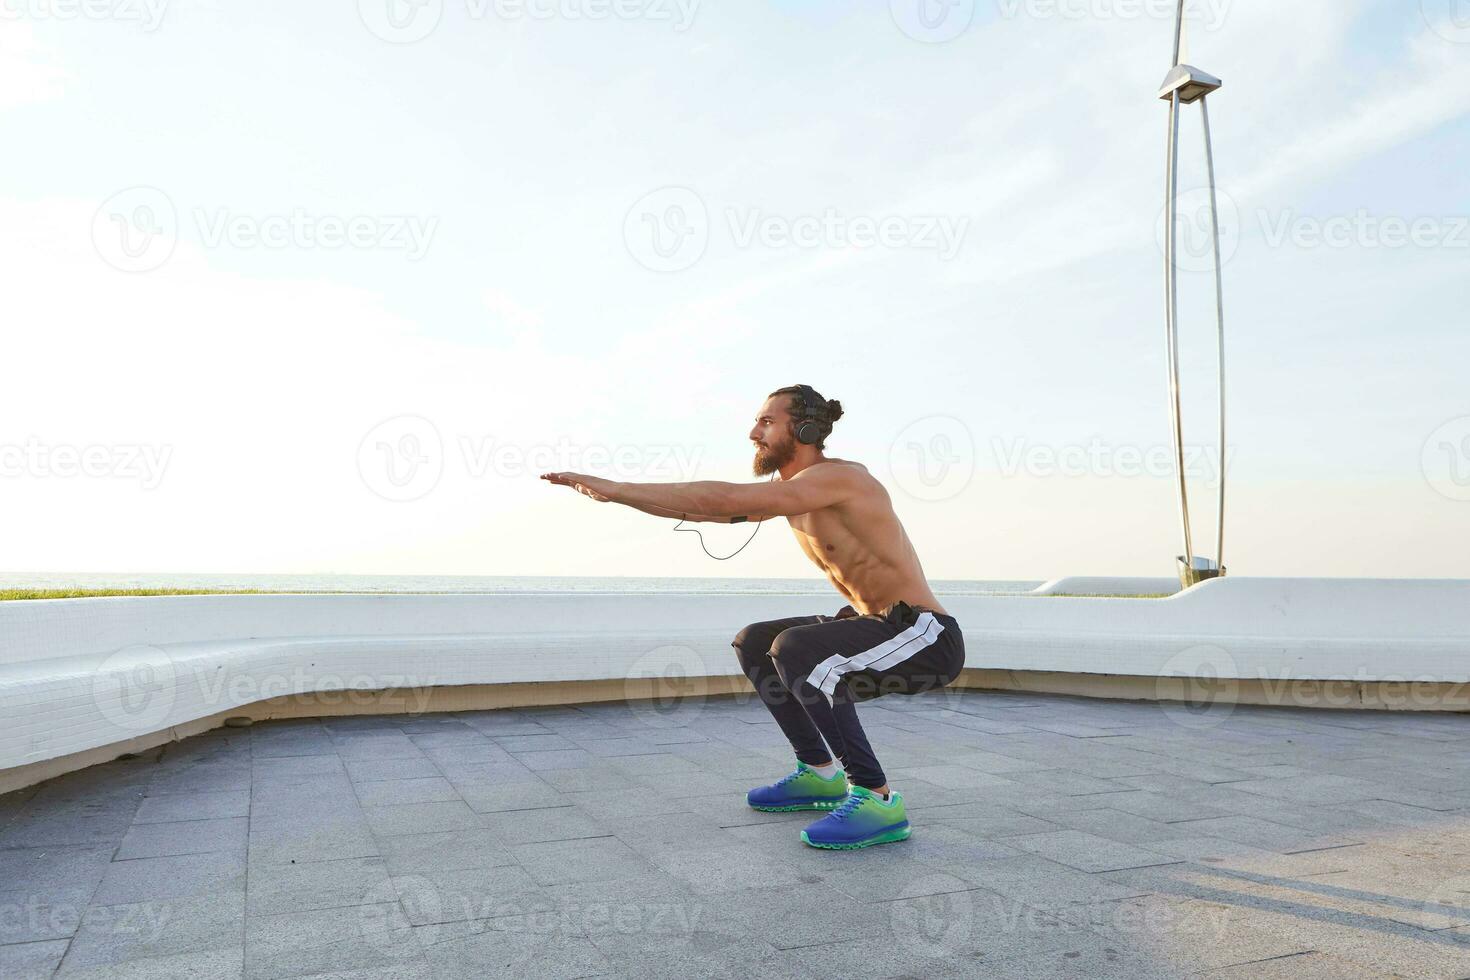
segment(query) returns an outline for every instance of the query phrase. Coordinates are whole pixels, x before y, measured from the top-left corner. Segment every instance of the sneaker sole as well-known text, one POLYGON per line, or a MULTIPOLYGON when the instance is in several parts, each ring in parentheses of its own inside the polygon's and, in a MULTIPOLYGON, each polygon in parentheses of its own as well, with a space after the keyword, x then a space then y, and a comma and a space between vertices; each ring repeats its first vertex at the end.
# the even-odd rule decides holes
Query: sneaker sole
POLYGON ((835 809, 845 801, 846 797, 842 799, 826 802, 803 803, 781 806, 747 804, 753 809, 764 812, 826 811, 835 809))
POLYGON ((806 844, 814 848, 844 850, 858 849, 881 844, 906 840, 911 836, 912 827, 904 827, 899 829, 886 831, 859 842, 847 843, 821 843, 812 841, 804 829, 801 833, 801 840, 806 844))

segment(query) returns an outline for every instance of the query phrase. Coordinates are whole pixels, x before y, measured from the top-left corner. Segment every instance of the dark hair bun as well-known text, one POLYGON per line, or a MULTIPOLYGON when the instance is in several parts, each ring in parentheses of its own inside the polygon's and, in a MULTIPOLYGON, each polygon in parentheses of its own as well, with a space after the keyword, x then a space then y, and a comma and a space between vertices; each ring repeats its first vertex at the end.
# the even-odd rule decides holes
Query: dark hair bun
POLYGON ((843 409, 839 400, 829 399, 826 402, 828 421, 834 423, 840 419, 843 415, 843 409))

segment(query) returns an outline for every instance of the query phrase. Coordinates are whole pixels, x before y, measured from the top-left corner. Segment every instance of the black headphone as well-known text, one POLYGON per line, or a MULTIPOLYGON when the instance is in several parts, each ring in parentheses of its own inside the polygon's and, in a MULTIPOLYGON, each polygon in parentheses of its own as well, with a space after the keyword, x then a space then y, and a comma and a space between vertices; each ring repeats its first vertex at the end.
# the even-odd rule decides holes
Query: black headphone
POLYGON ((825 400, 814 389, 807 385, 795 385, 802 402, 800 420, 795 430, 795 437, 798 442, 805 445, 815 445, 823 439, 822 424, 817 417, 825 412, 825 400))

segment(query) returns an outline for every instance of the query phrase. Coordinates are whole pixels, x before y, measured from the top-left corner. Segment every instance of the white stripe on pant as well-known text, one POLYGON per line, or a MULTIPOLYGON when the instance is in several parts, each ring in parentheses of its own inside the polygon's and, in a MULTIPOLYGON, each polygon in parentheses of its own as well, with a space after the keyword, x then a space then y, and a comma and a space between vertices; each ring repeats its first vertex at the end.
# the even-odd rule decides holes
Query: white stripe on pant
POLYGON ((935 642, 944 627, 930 612, 922 612, 913 625, 899 634, 868 650, 849 657, 834 655, 819 663, 808 676, 807 683, 821 691, 831 702, 837 684, 843 675, 857 670, 870 669, 881 670, 888 669, 908 659, 935 642))

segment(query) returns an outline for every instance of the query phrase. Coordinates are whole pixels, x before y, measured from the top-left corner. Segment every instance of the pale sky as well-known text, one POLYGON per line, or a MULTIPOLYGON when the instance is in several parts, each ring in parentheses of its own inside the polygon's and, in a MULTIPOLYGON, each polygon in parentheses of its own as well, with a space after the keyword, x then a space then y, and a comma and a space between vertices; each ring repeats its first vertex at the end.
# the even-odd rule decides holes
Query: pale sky
MULTIPOLYGON (((732 562, 713 562, 668 523, 540 483, 539 470, 568 468, 635 480, 750 479, 747 430, 767 392, 800 381, 845 404, 828 452, 865 463, 888 487, 931 577, 1006 579, 1085 574, 1169 575, 1180 544, 1169 465, 1160 226, 1167 107, 1152 96, 1170 64, 1171 9, 1155 0, 908 0, 843 4, 636 0, 371 0, 325 3, 192 0, 4 0, 0 29, 0 230, 6 353, 0 399, 1 569, 11 571, 803 576, 813 574, 778 521, 732 562)), ((1215 0, 1192 8, 1188 58, 1226 83, 1210 101, 1225 227, 1230 437, 1226 566, 1241 575, 1470 577, 1470 11, 1462 0, 1215 0)), ((1196 553, 1214 555, 1214 283, 1197 251, 1203 163, 1197 108, 1183 126, 1182 359, 1196 553)), ((748 529, 709 529, 710 550, 735 550, 748 529)))

